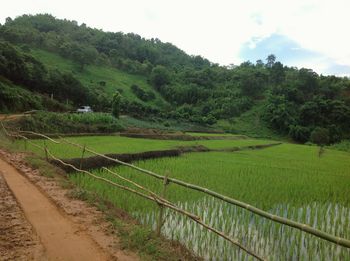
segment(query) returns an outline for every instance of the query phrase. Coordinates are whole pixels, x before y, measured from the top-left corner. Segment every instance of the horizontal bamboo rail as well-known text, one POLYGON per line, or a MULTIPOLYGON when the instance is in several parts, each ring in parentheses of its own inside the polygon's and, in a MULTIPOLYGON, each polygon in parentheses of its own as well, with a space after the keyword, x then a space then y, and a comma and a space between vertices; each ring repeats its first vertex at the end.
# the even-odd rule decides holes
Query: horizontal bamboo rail
MULTIPOLYGON (((181 186, 202 192, 222 200, 226 202, 245 209, 251 212, 260 216, 278 223, 292 227, 313 235, 320 238, 339 245, 350 249, 350 240, 332 235, 312 227, 308 225, 275 215, 258 208, 251 205, 229 197, 203 187, 172 178, 167 178, 168 181, 181 186)), ((153 172, 136 166, 132 164, 121 161, 117 159, 112 158, 100 153, 94 151, 86 147, 85 146, 85 150, 89 152, 115 162, 122 165, 129 167, 158 179, 164 180, 165 176, 160 175, 153 172)), ((71 142, 61 137, 59 137, 63 142, 79 148, 83 149, 82 145, 71 142)), ((33 132, 31 133, 39 136, 43 135, 33 132)))
POLYGON ((25 133, 35 135, 36 135, 43 138, 47 139, 52 142, 56 144, 58 144, 61 142, 56 141, 53 139, 43 134, 37 133, 30 131, 20 131, 18 132, 25 133))

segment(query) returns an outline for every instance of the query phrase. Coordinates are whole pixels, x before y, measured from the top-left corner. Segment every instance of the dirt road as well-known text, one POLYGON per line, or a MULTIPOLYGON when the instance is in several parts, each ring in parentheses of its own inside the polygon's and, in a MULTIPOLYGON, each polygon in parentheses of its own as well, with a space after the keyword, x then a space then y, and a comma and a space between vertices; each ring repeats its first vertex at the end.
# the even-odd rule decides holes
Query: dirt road
POLYGON ((45 249, 45 259, 50 260, 109 260, 110 256, 106 253, 87 235, 82 231, 65 215, 34 185, 23 176, 13 167, 0 158, 0 170, 6 182, 23 210, 25 216, 32 225, 42 244, 45 249))

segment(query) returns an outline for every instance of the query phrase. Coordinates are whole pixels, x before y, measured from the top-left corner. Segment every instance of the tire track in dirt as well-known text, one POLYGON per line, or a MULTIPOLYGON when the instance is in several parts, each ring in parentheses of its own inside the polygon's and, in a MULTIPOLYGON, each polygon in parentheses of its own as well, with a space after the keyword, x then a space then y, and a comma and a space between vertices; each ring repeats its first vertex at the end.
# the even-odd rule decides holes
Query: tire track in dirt
POLYGON ((26 219, 15 198, 8 187, 0 171, 0 260, 4 261, 11 260, 45 260, 44 249, 39 240, 32 227, 26 219))
POLYGON ((48 260, 109 260, 110 256, 106 253, 87 235, 78 228, 68 217, 64 216, 48 198, 34 185, 24 177, 13 167, 0 158, 0 169, 4 178, 20 205, 26 217, 33 227, 45 248, 48 260))

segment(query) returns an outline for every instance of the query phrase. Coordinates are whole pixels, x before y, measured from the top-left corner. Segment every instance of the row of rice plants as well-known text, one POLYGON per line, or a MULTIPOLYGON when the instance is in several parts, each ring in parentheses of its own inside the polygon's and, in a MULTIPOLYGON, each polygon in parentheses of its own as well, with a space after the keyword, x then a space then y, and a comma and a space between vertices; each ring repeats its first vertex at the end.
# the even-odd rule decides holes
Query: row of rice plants
MULTIPOLYGON (((350 238, 350 161, 350 153, 327 150, 320 158, 316 147, 285 144, 258 151, 244 151, 232 153, 215 152, 186 154, 178 158, 158 159, 138 163, 137 165, 153 171, 203 186, 262 208, 272 213, 297 220, 341 237, 350 238)), ((203 217, 204 221, 234 237, 260 254, 274 260, 346 260, 350 258, 350 251, 295 230, 255 216, 244 210, 208 197, 203 194, 174 185, 168 185, 167 198, 184 208, 203 217)), ((186 218, 167 210, 166 219, 162 232, 168 237, 181 241, 198 254, 209 260, 248 260, 247 256, 220 238, 206 231, 186 218)), ((155 228, 159 209, 154 203, 143 200, 134 195, 116 189, 80 174, 71 175, 71 179, 80 186, 96 193, 129 212, 142 223, 155 228)), ((116 167, 115 171, 157 192, 162 191, 162 182, 125 167, 116 167)), ((117 178, 97 169, 94 174, 107 177, 121 183, 117 178)))
MULTIPOLYGON (((244 210, 212 198, 202 198, 204 199, 188 204, 184 202, 179 202, 179 206, 191 212, 203 217, 203 221, 237 239, 249 248, 270 260, 348 260, 350 256, 349 250, 327 242, 293 229, 256 216, 244 210)), ((162 233, 171 239, 180 241, 196 253, 210 260, 241 260, 249 257, 228 242, 223 240, 214 234, 207 231, 187 218, 167 210, 165 214, 167 218, 162 233)), ((349 221, 350 213, 350 208, 332 203, 324 204, 316 202, 299 207, 291 206, 287 204, 276 205, 269 209, 269 212, 301 222, 310 224, 317 228, 346 238, 350 237, 349 221)), ((155 229, 159 211, 155 210, 147 213, 142 211, 131 213, 142 223, 155 229)))

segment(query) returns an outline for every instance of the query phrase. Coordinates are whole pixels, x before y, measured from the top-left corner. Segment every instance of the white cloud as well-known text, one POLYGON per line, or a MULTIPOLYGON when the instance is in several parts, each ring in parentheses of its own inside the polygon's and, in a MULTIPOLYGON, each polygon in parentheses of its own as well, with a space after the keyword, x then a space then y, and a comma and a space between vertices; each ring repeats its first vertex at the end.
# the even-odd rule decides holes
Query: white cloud
MULTIPOLYGON (((298 43, 300 47, 320 53, 326 57, 344 65, 350 65, 350 37, 347 33, 350 17, 347 13, 350 9, 350 0, 335 0, 331 1, 317 0, 249 0, 245 1, 237 0, 219 0, 215 1, 185 0, 170 1, 158 0, 131 0, 125 1, 102 0, 98 1, 66 0, 21 0, 12 0, 4 2, 0 11, 0 22, 8 16, 12 17, 26 13, 50 13, 60 18, 66 18, 86 23, 90 26, 112 31, 134 32, 148 38, 156 37, 164 41, 170 42, 191 54, 202 55, 210 60, 224 64, 237 63, 241 62, 239 53, 243 44, 249 43, 252 49, 260 41, 274 33, 278 33, 284 35, 298 43)), ((311 68, 316 68, 317 64, 310 64, 311 68)))
POLYGON ((303 48, 322 54, 324 56, 323 61, 319 64, 315 62, 311 61, 307 65, 317 71, 322 72, 327 66, 327 61, 331 60, 336 63, 343 65, 350 65, 350 36, 346 33, 348 25, 350 24, 350 16, 347 14, 350 9, 350 1, 344 0, 322 1, 324 0, 316 1, 315 0, 305 1, 298 0, 292 1, 278 1, 270 0, 267 5, 261 7, 260 12, 264 27, 269 28, 271 33, 274 31, 286 36, 297 43, 303 48))

